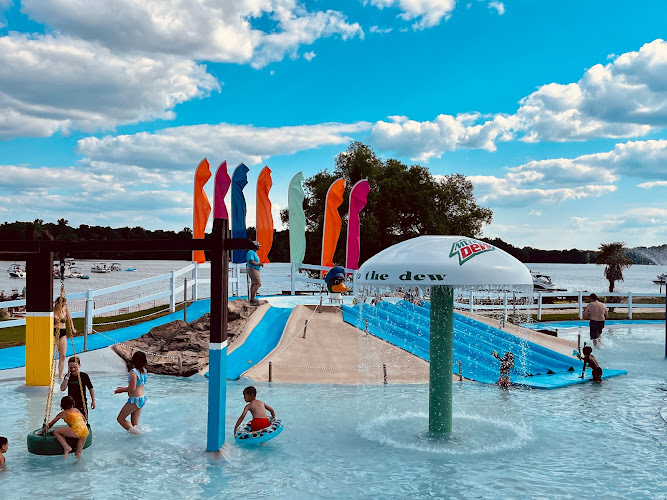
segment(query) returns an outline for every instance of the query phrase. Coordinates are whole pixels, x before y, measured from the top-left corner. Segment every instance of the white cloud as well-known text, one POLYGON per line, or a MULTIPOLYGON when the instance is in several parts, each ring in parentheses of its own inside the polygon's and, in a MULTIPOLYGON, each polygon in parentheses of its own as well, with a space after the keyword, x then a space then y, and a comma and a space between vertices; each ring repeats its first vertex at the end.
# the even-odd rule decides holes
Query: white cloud
POLYGON ((376 25, 369 27, 369 31, 372 33, 385 34, 392 32, 393 28, 382 28, 376 25))
POLYGON ((58 130, 67 131, 74 128, 89 131, 112 128, 116 125, 158 118, 169 119, 173 117, 172 109, 179 103, 208 95, 212 91, 220 89, 217 80, 206 72, 206 68, 191 61, 171 56, 149 58, 144 56, 112 54, 108 49, 83 41, 64 37, 34 36, 13 33, 0 39, 0 139, 21 136, 49 136, 58 130))
MULTIPOLYGON (((603 195, 611 193, 617 190, 616 185, 588 185, 572 188, 562 188, 544 189, 538 188, 524 189, 508 186, 503 189, 500 188, 479 197, 480 203, 495 206, 506 206, 521 207, 536 203, 547 203, 552 204, 566 201, 579 200, 591 197, 599 197, 603 195)), ((469 178, 475 183, 474 177, 469 178)))
POLYGON ((185 126, 164 129, 154 133, 143 132, 132 135, 108 136, 102 138, 88 137, 78 141, 78 152, 86 156, 90 161, 138 165, 147 168, 181 169, 196 164, 204 157, 226 159, 230 165, 243 162, 249 166, 261 163, 271 156, 289 154, 326 145, 343 144, 347 143, 352 139, 347 135, 369 129, 371 124, 364 122, 351 124, 327 123, 318 125, 288 126, 272 128, 228 124, 185 126))
POLYGON ((529 215, 536 216, 538 217, 543 215, 543 212, 540 210, 536 210, 532 209, 531 211, 530 209, 529 215))
POLYGON ((273 61, 281 61, 286 55, 296 57, 299 46, 312 44, 318 39, 336 35, 346 39, 357 36, 363 37, 363 32, 358 23, 348 23, 342 13, 332 10, 310 12, 297 0, 241 0, 213 2, 209 0, 148 0, 140 2, 133 0, 22 0, 22 10, 33 18, 52 27, 59 32, 71 34, 82 39, 98 42, 114 51, 177 55, 186 58, 219 62, 250 63, 255 67, 261 67, 273 61))
POLYGON ((316 57, 316 53, 314 51, 310 51, 303 54, 303 58, 307 60, 307 61, 311 61, 316 57))
POLYGON ((639 187, 645 189, 650 189, 654 187, 667 187, 667 181, 649 181, 651 182, 646 182, 638 184, 637 187, 639 187))
POLYGON ((3 15, 3 11, 7 9, 12 5, 13 1, 14 0, 0 0, 0 28, 4 28, 7 25, 5 17, 3 15))
POLYGON ((587 70, 577 83, 562 84, 554 83, 546 84, 520 101, 520 106, 514 115, 497 115, 489 117, 474 112, 455 116, 441 114, 431 121, 415 121, 405 117, 388 122, 380 121, 373 127, 372 142, 379 147, 416 160, 425 161, 449 151, 463 148, 495 150, 497 142, 518 139, 527 142, 551 141, 558 142, 588 140, 598 138, 621 138, 642 136, 655 129, 667 126, 667 42, 658 39, 641 47, 639 51, 622 54, 606 65, 598 64, 587 70))
POLYGON ((505 7, 504 3, 496 0, 492 0, 494 1, 489 2, 488 7, 489 9, 496 10, 497 14, 502 16, 505 12, 505 7))
POLYGON ((407 21, 417 20, 412 24, 413 29, 419 30, 432 27, 440 23, 443 18, 447 21, 455 7, 456 0, 370 0, 370 4, 382 9, 391 7, 395 7, 401 10, 399 17, 407 21))

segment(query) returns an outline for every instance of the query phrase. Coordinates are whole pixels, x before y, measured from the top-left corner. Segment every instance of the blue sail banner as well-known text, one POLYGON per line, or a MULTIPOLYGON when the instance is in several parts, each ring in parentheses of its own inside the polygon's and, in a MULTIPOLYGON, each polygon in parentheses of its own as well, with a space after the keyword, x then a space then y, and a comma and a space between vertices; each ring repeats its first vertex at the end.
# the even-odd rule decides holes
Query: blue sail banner
MULTIPOLYGON (((231 178, 231 187, 232 191, 231 200, 231 210, 232 214, 231 229, 232 238, 247 238, 246 217, 247 212, 246 201, 243 192, 244 187, 248 184, 247 177, 249 169, 245 164, 241 163, 235 169, 231 178)), ((246 262, 246 258, 247 250, 232 250, 232 263, 242 263, 246 262)))

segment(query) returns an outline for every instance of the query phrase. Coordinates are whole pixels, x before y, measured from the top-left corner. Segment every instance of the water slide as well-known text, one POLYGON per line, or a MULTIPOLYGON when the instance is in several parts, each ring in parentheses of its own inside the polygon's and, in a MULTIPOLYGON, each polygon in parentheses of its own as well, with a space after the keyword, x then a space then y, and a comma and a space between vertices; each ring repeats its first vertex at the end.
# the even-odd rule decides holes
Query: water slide
POLYGON ((257 364, 271 352, 279 343, 291 313, 291 308, 270 307, 257 325, 252 330, 244 342, 228 354, 227 361, 227 379, 236 381, 244 373, 257 364))
MULTIPOLYGON (((585 379, 579 379, 583 363, 573 357, 564 355, 468 317, 454 313, 454 372, 458 373, 458 363, 461 362, 461 373, 465 378, 488 384, 496 384, 499 374, 499 361, 491 354, 495 350, 502 356, 510 350, 515 356, 515 365, 511 373, 512 382, 516 384, 545 389, 561 387, 591 380, 591 371, 587 370, 585 379)), ((406 301, 400 301, 394 304, 384 301, 374 306, 364 304, 351 307, 343 305, 343 317, 345 321, 362 329, 368 329, 369 333, 416 355, 425 360, 429 361, 430 331, 430 303, 418 306, 406 301)), ((624 374, 625 370, 610 370, 604 368, 603 378, 624 374)))

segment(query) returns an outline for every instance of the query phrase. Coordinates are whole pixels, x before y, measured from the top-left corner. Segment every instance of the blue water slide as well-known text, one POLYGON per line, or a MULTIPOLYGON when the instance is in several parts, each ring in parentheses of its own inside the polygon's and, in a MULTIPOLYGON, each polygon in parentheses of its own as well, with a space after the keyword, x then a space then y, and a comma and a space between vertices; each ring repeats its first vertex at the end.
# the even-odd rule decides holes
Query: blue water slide
MULTIPOLYGON (((590 371, 584 380, 578 378, 582 367, 582 362, 478 321, 463 315, 455 313, 453 321, 454 331, 453 341, 454 371, 458 373, 460 361, 461 375, 468 379, 491 384, 496 383, 499 375, 499 361, 491 354, 495 350, 502 354, 510 351, 515 354, 515 365, 511 372, 512 381, 517 384, 538 388, 555 388, 582 382, 591 379, 590 371)), ((383 301, 374 306, 364 304, 353 307, 343 306, 343 317, 345 321, 362 329, 367 329, 369 333, 397 346, 427 361, 430 359, 430 304, 425 302, 420 306, 404 301, 393 303, 383 301)), ((603 377, 619 375, 627 372, 620 370, 605 370, 603 377)))
POLYGON ((279 343, 292 310, 291 308, 285 308, 271 307, 267 311, 256 327, 252 331, 243 343, 228 355, 227 360, 227 378, 231 380, 237 380, 245 372, 254 366, 267 356, 279 343))

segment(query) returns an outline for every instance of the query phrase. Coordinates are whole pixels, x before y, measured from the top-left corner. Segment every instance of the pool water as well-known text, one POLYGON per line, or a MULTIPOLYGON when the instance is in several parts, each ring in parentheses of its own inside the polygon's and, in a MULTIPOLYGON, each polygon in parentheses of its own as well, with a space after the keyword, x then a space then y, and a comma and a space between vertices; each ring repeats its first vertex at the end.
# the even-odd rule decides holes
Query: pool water
POLYGON ((99 407, 91 412, 94 444, 83 452, 83 460, 31 456, 25 448, 25 434, 40 426, 44 411, 44 392, 17 388, 17 382, 0 382, 1 409, 0 434, 10 438, 6 472, 0 474, 0 498, 29 498, 40 494, 55 498, 241 498, 571 498, 587 497, 611 499, 666 498, 667 424, 658 414, 667 401, 663 326, 615 327, 604 332, 606 345, 595 353, 603 366, 628 370, 628 375, 610 379, 599 385, 587 384, 552 390, 509 389, 475 383, 454 383, 454 435, 439 441, 428 436, 428 385, 350 386, 300 385, 257 383, 258 397, 273 406, 285 424, 285 431, 274 440, 257 447, 237 447, 232 438, 232 428, 243 407, 242 390, 247 381, 228 382, 227 457, 217 459, 203 452, 206 440, 207 381, 202 377, 184 379, 150 376, 147 387, 148 400, 141 418, 143 433, 138 436, 127 435, 114 420, 125 398, 112 394, 114 388, 125 383, 124 377, 92 376, 99 407))

